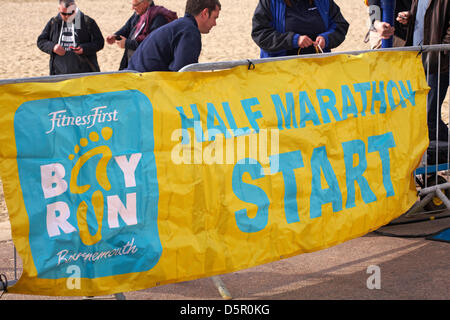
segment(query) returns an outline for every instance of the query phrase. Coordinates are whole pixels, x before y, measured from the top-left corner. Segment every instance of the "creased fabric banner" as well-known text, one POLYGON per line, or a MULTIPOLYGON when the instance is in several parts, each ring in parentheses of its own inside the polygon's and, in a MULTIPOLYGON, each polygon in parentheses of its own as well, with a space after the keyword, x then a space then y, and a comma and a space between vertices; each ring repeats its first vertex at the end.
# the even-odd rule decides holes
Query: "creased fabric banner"
POLYGON ((0 171, 12 228, 13 240, 23 261, 23 273, 17 284, 9 289, 14 293, 71 296, 92 296, 124 292, 236 271, 300 254, 323 249, 363 235, 388 223, 408 210, 417 199, 413 173, 427 147, 426 96, 428 89, 421 61, 416 52, 371 52, 359 55, 342 55, 257 64, 253 71, 244 66, 217 72, 203 72, 94 75, 55 83, 25 83, 0 86, 0 171))

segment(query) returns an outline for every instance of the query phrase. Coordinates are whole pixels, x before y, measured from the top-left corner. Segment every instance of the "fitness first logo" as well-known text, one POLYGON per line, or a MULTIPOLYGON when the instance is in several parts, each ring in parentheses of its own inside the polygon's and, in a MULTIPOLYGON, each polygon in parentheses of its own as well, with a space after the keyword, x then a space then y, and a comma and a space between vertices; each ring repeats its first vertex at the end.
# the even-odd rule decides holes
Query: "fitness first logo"
POLYGON ((137 90, 127 90, 117 92, 33 101, 23 104, 16 113, 15 127, 18 155, 19 178, 32 230, 30 234, 30 244, 39 275, 48 278, 67 278, 65 265, 76 264, 83 273, 82 277, 108 276, 150 270, 158 261, 162 251, 157 224, 159 192, 154 151, 153 120, 153 108, 148 98, 137 90), (43 254, 41 248, 49 248, 43 254), (106 261, 110 268, 103 267, 106 261), (138 264, 135 260, 143 258, 138 264))
POLYGON ((49 113, 50 125, 50 129, 45 133, 48 134, 54 132, 55 128, 64 127, 76 126, 80 127, 84 126, 88 129, 92 127, 96 124, 108 122, 114 122, 118 121, 118 111, 114 110, 108 113, 108 106, 101 106, 97 107, 93 107, 90 113, 86 115, 75 116, 71 116, 67 114, 67 110, 60 110, 53 112, 49 113))

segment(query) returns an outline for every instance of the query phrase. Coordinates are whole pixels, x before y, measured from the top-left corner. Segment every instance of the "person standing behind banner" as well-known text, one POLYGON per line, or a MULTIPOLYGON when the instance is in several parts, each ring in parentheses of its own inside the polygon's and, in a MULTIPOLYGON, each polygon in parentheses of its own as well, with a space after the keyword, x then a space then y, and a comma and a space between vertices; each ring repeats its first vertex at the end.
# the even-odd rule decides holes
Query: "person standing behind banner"
MULTIPOLYGON (((407 26, 406 46, 434 45, 435 44, 450 44, 450 9, 449 0, 413 0, 410 11, 400 12, 397 17, 397 21, 407 26)), ((427 101, 427 120, 430 140, 436 140, 437 131, 439 131, 437 139, 441 141, 448 141, 448 127, 443 121, 441 117, 441 110, 449 85, 449 51, 421 53, 425 69, 428 70, 428 84, 430 88, 427 101), (441 56, 439 69, 439 53, 441 56)))
POLYGON ((319 51, 329 52, 334 48, 340 45, 345 39, 349 26, 349 24, 342 15, 340 9, 333 0, 259 0, 252 19, 252 30, 251 35, 254 41, 261 49, 260 58, 315 53, 319 51))
POLYGON ((187 0, 185 12, 185 16, 169 23, 155 30, 141 43, 129 62, 128 70, 132 70, 140 72, 161 71, 178 71, 185 66, 190 64, 197 63, 201 52, 202 47, 201 34, 207 34, 215 26, 221 7, 219 0, 187 0))
POLYGON ((132 0, 131 4, 134 11, 135 11, 122 28, 112 35, 109 35, 106 39, 107 43, 111 45, 115 43, 121 48, 124 49, 124 54, 120 63, 119 70, 122 70, 127 68, 129 60, 141 42, 154 30, 178 18, 176 13, 167 9, 162 6, 156 6, 153 0, 132 0))
POLYGON ((104 39, 98 26, 94 20, 82 12, 78 9, 74 0, 59 0, 59 11, 58 15, 50 19, 42 32, 38 37, 37 41, 37 45, 40 50, 50 55, 50 60, 49 64, 50 70, 50 75, 67 74, 91 72, 99 72, 100 68, 97 59, 97 52, 103 49, 104 45, 104 39))
MULTIPOLYGON (((383 14, 381 6, 381 0, 368 0, 367 3, 369 9, 370 29, 367 36, 365 42, 370 42, 370 49, 380 49, 382 44, 382 39, 390 39, 393 35, 393 47, 400 47, 404 46, 406 38, 406 29, 399 21, 395 21, 394 26, 392 26, 388 23, 382 21, 382 16, 383 14)), ((400 12, 410 10, 412 0, 395 0, 395 17, 400 12)))

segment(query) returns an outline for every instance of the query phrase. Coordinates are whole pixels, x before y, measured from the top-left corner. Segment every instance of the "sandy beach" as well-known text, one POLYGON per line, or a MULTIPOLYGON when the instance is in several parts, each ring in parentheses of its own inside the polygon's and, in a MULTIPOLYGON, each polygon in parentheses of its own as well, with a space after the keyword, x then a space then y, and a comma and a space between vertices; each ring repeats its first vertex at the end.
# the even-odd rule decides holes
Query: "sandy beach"
MULTIPOLYGON (((40 51, 36 45, 36 40, 47 22, 51 17, 57 14, 57 0, 1 0, 0 9, 3 14, 0 25, 2 31, 0 38, 2 44, 2 53, 0 57, 0 73, 2 79, 43 76, 48 75, 48 55, 40 51), (38 13, 24 17, 19 13, 24 10, 38 13)), ((251 38, 251 19, 257 4, 258 0, 221 0, 222 8, 216 27, 207 35, 203 36, 203 51, 199 62, 223 61, 257 58, 260 51, 251 38)), ((85 13, 95 19, 101 30, 104 37, 117 31, 132 14, 130 0, 113 0, 107 1, 77 0, 78 7, 85 13)), ((334 51, 342 51, 366 49, 367 45, 363 41, 366 30, 367 10, 362 1, 336 0, 344 15, 350 23, 350 29, 345 42, 334 51)), ((98 54, 99 63, 102 71, 117 71, 123 51, 115 45, 106 45, 98 54)), ((179 17, 184 16, 185 0, 159 0, 154 2, 178 13, 179 17)))

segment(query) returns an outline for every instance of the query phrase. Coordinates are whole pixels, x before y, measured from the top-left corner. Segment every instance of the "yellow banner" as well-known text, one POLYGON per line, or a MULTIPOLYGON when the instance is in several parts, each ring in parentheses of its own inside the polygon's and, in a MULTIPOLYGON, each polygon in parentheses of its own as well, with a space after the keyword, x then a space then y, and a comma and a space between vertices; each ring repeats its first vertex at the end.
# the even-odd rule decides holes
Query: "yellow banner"
POLYGON ((426 118, 426 95, 428 90, 420 57, 414 52, 373 52, 356 56, 342 55, 257 64, 254 70, 243 67, 217 72, 164 73, 98 75, 54 83, 27 83, 0 86, 0 171, 11 222, 13 239, 25 266, 22 276, 9 292, 44 295, 92 296, 137 290, 170 283, 227 273, 296 255, 323 249, 363 235, 388 223, 411 207, 417 199, 413 173, 428 144, 426 118))

